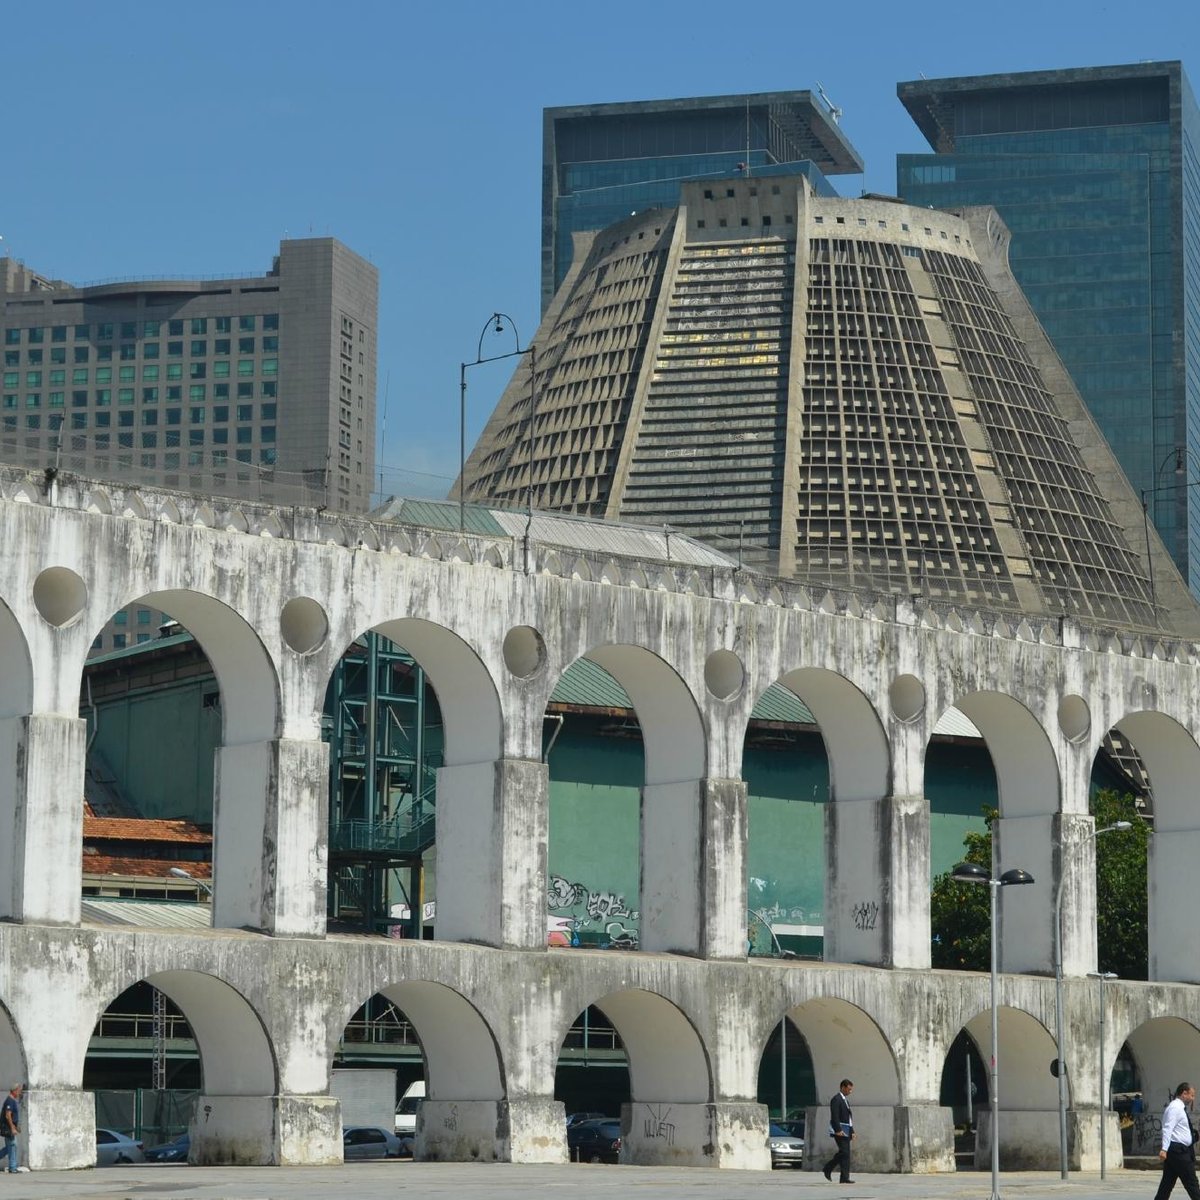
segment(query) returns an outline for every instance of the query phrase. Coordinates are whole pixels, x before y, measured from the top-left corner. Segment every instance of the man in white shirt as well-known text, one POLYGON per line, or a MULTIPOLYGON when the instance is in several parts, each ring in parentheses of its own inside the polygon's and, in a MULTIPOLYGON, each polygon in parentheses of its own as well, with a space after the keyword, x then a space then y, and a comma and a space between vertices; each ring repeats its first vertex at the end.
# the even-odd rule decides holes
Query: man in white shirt
POLYGON ((1181 1180, 1190 1200, 1200 1200, 1200 1190, 1195 1167, 1194 1137, 1187 1109, 1195 1099, 1196 1089, 1184 1081, 1175 1091, 1175 1098, 1167 1105, 1162 1118, 1162 1140, 1159 1157, 1163 1164, 1163 1175, 1154 1200, 1166 1200, 1171 1194, 1177 1180, 1181 1180))

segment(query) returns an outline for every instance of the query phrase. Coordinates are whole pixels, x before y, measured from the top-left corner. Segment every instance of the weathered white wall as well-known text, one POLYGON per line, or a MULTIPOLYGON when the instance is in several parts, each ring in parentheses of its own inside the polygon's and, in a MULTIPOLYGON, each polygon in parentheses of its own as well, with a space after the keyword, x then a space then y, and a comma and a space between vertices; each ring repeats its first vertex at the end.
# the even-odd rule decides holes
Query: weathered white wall
MULTIPOLYGON (((391 989, 420 1027, 441 1132, 427 1131, 429 1153, 551 1161, 562 1154, 552 1087, 563 1033, 586 1005, 601 1002, 627 1042, 633 1088, 629 1154, 663 1154, 637 1106, 679 1105, 681 1128, 716 1130, 714 1165, 760 1165, 765 1134, 754 1098, 760 1049, 785 1011, 806 1032, 825 1094, 842 1074, 855 1078, 881 1162, 916 1171, 946 1162, 945 1112, 936 1106, 946 1051, 964 1026, 981 1042, 986 980, 928 972, 928 806, 923 794, 923 754, 940 714, 956 705, 975 721, 991 748, 1000 784, 999 865, 1029 868, 1037 883, 1001 895, 1005 967, 1041 973, 1051 968, 1053 896, 1066 870, 1064 960, 1069 978, 1095 965, 1092 853, 1064 852, 1088 834, 1086 772, 1108 728, 1125 729, 1151 768, 1158 821, 1150 885, 1152 971, 1157 979, 1196 980, 1200 939, 1186 899, 1200 825, 1193 792, 1200 765, 1200 646, 1051 621, 1029 622, 896 600, 823 593, 733 570, 532 549, 528 565, 509 541, 250 507, 220 512, 189 497, 30 477, 0 469, 0 814, 10 831, 0 856, 0 957, 1 1061, 21 1065, 31 1086, 31 1161, 85 1156, 91 1131, 50 1132, 76 1120, 83 1058, 96 1016, 130 982, 157 977, 179 999, 199 1037, 210 1106, 201 1154, 244 1161, 326 1161, 337 1149, 338 1112, 327 1094, 330 1051, 351 1012, 375 991, 391 989), (91 637, 118 607, 151 595, 198 636, 221 683, 225 741, 217 756, 214 929, 208 936, 78 929, 83 737, 77 691, 91 637), (439 799, 439 907, 437 944, 395 945, 324 937, 326 761, 318 738, 320 705, 336 659, 355 636, 372 627, 400 641, 430 673, 448 735, 439 799), (542 713, 562 670, 584 654, 611 669, 632 697, 645 736, 643 954, 545 951, 546 772, 541 760, 542 713), (829 754, 827 952, 845 965, 744 963, 746 792, 737 775, 752 702, 776 680, 794 689, 819 718, 829 754)), ((1006 1020, 1030 1054, 1003 1051, 1005 1093, 1044 1113, 1054 996, 1044 977, 1005 977, 1006 1020)), ((1113 983, 1114 1034, 1143 1049, 1157 1087, 1183 1029, 1143 1025, 1172 1014, 1200 1026, 1194 987, 1113 983)), ((1068 978, 1068 1058, 1082 1139, 1096 1091, 1085 1084, 1095 1014, 1089 990, 1068 978)))

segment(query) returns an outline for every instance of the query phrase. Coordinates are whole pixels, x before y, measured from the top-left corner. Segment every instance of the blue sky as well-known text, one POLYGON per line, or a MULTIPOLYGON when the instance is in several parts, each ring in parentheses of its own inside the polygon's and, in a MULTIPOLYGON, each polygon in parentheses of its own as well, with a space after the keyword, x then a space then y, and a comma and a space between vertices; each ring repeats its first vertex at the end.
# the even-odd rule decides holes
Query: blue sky
MULTIPOLYGON (((1200 22, 1194 0, 1152 0, 1139 4, 970 0, 856 4, 609 2, 412 3, 215 0, 199 5, 63 1, 6 6, 0 24, 5 109, 0 249, 44 273, 82 283, 123 276, 264 272, 282 236, 336 235, 380 269, 379 411, 387 389, 387 428, 380 455, 388 492, 445 495, 458 461, 458 362, 474 357, 480 330, 494 309, 511 314, 526 342, 536 331, 539 303, 541 109, 553 105, 823 86, 844 112, 841 125, 867 162, 866 175, 838 179, 843 194, 895 190, 894 154, 927 149, 896 97, 896 82, 916 78, 1181 58, 1200 87, 1200 22)), ((471 372, 467 445, 479 434, 511 368, 501 363, 471 372)))

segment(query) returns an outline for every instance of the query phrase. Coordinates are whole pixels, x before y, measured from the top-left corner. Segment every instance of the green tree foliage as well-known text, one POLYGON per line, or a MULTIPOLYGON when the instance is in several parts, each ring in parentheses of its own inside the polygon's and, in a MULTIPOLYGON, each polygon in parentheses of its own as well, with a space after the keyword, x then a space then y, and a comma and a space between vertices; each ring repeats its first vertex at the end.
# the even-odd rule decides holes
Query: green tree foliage
MULTIPOLYGON (((1092 811, 1098 829, 1120 820, 1131 821, 1132 829, 1101 835, 1096 844, 1098 948, 1098 969, 1112 971, 1126 979, 1147 978, 1147 856, 1149 829, 1138 813, 1132 796, 1102 790, 1093 796, 1092 811)), ((932 965, 937 968, 987 971, 990 965, 988 888, 975 884, 956 883, 947 872, 935 878, 931 897, 932 965)), ((986 809, 987 832, 970 832, 964 840, 964 859, 991 869, 991 828, 998 815, 994 809, 986 809)))
MULTIPOLYGON (((947 871, 934 880, 931 897, 932 964, 936 968, 967 970, 988 970, 990 966, 989 925, 989 889, 977 884, 956 882, 947 871)), ((969 832, 964 839, 964 860, 981 865, 990 871, 992 866, 992 825, 998 814, 995 809, 984 808, 987 832, 969 832)))

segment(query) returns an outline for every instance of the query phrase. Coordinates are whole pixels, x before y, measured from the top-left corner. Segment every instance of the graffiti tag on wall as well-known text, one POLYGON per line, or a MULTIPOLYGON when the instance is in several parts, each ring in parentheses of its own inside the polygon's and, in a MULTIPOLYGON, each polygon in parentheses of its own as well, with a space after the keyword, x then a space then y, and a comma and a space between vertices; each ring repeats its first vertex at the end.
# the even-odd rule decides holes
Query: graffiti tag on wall
POLYGON ((874 901, 861 901, 852 906, 852 918, 856 929, 863 931, 873 931, 876 927, 880 909, 878 903, 874 901))
POLYGON ((676 1125, 668 1120, 671 1112, 670 1106, 656 1105, 647 1105, 647 1114, 643 1123, 643 1135, 648 1140, 664 1140, 669 1147, 674 1145, 676 1125))
POLYGON ((547 904, 551 914, 548 921, 548 945, 582 945, 581 933, 585 934, 590 944, 622 949, 637 949, 639 942, 639 910, 630 908, 623 894, 607 889, 592 890, 582 883, 554 875, 550 877, 547 893, 547 904))

